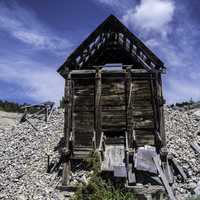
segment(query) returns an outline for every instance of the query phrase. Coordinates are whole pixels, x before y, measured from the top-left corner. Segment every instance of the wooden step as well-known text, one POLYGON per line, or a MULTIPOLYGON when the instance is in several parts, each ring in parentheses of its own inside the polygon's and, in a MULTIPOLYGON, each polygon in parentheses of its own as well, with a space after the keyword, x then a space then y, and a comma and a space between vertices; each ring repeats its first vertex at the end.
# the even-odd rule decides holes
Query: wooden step
POLYGON ((87 146, 76 146, 73 151, 73 155, 75 155, 71 158, 74 159, 83 159, 88 157, 90 153, 93 149, 92 147, 87 147, 89 146, 85 147, 87 146))
POLYGON ((93 147, 83 146, 75 146, 74 149, 74 151, 92 151, 93 149, 93 147))
POLYGON ((122 145, 106 145, 105 150, 104 159, 101 166, 102 171, 114 171, 115 169, 115 167, 125 167, 124 159, 125 157, 124 150, 124 146, 122 145))

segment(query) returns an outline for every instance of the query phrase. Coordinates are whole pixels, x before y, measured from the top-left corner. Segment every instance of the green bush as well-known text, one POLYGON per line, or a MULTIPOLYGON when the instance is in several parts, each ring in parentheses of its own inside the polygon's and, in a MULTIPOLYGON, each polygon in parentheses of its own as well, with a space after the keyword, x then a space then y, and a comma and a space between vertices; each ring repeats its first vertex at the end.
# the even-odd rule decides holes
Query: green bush
POLYGON ((73 200, 134 200, 135 198, 134 194, 125 190, 124 185, 120 184, 113 184, 110 180, 106 180, 101 177, 100 170, 100 166, 99 157, 97 153, 95 152, 91 152, 90 156, 86 159, 87 166, 91 169, 92 169, 94 173, 93 174, 90 178, 88 184, 82 184, 78 185, 78 189, 74 196, 70 199, 73 200))
POLYGON ((187 200, 200 200, 200 196, 195 196, 197 197, 192 197, 187 200))
POLYGON ((135 198, 134 194, 130 192, 126 192, 125 189, 119 186, 115 186, 109 181, 103 180, 100 176, 94 175, 96 176, 92 176, 87 185, 86 184, 79 187, 79 188, 72 199, 73 200, 134 200, 135 198))

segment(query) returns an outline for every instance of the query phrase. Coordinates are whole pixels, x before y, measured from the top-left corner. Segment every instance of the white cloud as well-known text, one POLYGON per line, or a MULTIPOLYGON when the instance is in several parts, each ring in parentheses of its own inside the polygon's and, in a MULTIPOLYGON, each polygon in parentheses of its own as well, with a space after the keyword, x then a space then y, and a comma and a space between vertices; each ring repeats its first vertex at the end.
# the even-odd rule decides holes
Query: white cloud
POLYGON ((68 40, 59 36, 47 27, 37 18, 32 10, 27 9, 20 6, 15 3, 14 3, 10 5, 9 6, 2 1, 1 3, 0 1, 0 31, 4 31, 8 33, 13 37, 22 42, 32 46, 35 48, 40 49, 44 49, 49 50, 57 54, 58 52, 56 51, 65 51, 69 48, 72 47, 72 43, 68 40))
POLYGON ((120 0, 94 0, 92 1, 97 2, 103 5, 105 5, 110 7, 117 11, 118 13, 123 14, 124 14, 125 11, 135 4, 135 0, 122 0, 124 1, 120 0))
POLYGON ((136 0, 124 0, 123 2, 120 0, 93 0, 108 6, 114 9, 117 13, 117 14, 121 15, 122 21, 128 26, 132 28, 138 28, 143 31, 148 32, 154 31, 163 35, 161 36, 166 36, 170 28, 169 24, 173 19, 175 9, 175 5, 174 0, 140 0, 140 2, 138 5, 136 0))
POLYGON ((158 32, 165 36, 169 30, 169 24, 172 20, 174 15, 175 5, 173 1, 171 0, 141 0, 140 4, 135 7, 136 8, 129 9, 126 13, 122 18, 124 22, 125 23, 130 26, 135 26, 143 30, 148 32, 153 31, 158 32))
POLYGON ((71 45, 69 41, 64 39, 61 39, 55 36, 49 37, 49 36, 45 34, 41 35, 41 34, 35 32, 31 32, 26 30, 27 31, 19 31, 13 32, 13 36, 25 43, 32 45, 35 47, 42 49, 57 50, 62 50, 66 48, 66 47, 70 47, 71 45))
POLYGON ((102 3, 106 4, 110 6, 118 6, 120 4, 120 0, 97 0, 101 3, 102 3))
POLYGON ((13 59, 0 59, 0 79, 8 84, 15 83, 18 87, 22 89, 21 93, 22 93, 24 97, 28 97, 32 99, 37 102, 41 102, 49 100, 53 101, 58 103, 64 93, 64 80, 54 69, 49 67, 47 68, 44 63, 38 63, 33 61, 28 58, 24 57, 21 57, 13 59), (37 68, 34 67, 37 66, 37 68))
POLYGON ((166 89, 165 88, 167 95, 167 103, 172 104, 170 103, 180 102, 185 100, 189 100, 192 97, 193 100, 199 100, 200 96, 200 91, 197 82, 193 82, 186 80, 182 79, 178 79, 178 78, 174 76, 175 77, 171 77, 166 80, 168 85, 166 89))

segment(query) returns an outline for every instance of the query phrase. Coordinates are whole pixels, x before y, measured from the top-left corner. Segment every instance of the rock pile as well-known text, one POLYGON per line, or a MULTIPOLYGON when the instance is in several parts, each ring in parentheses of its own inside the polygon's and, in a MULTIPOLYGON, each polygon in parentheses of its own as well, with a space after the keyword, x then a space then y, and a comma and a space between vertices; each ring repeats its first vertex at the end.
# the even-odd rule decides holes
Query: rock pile
MULTIPOLYGON (((70 195, 70 193, 62 193, 54 188, 60 183, 61 177, 56 174, 58 173, 47 173, 47 155, 53 155, 55 161, 58 157, 58 153, 56 154, 54 150, 63 135, 63 123, 64 117, 63 110, 57 110, 52 115, 50 119, 47 123, 40 119, 30 119, 31 123, 40 131, 37 131, 26 122, 21 124, 17 124, 11 128, 0 126, 0 199, 10 200, 19 199, 17 200, 36 199, 50 199, 59 200, 64 199, 64 195, 70 195)), ((198 110, 183 110, 166 107, 165 110, 165 119, 167 142, 168 150, 182 166, 188 177, 185 183, 182 183, 177 177, 175 182, 174 187, 178 200, 187 199, 187 197, 196 194, 200 194, 200 155, 195 152, 190 145, 193 141, 200 142, 200 117, 198 110)), ((79 182, 87 182, 87 175, 83 170, 76 173, 72 173, 72 181, 75 184, 79 182)))
MULTIPOLYGON (((8 128, 8 126, 0 126, 0 199, 7 200, 24 200, 28 199, 35 200, 53 199, 56 200, 67 199, 66 196, 70 196, 71 193, 63 193, 55 189, 60 182, 61 176, 56 172, 49 174, 47 171, 48 155, 51 155, 49 160, 58 160, 59 156, 54 150, 63 135, 63 127, 64 115, 63 110, 58 110, 53 113, 50 119, 47 123, 40 119, 42 115, 37 118, 29 118, 30 122, 39 130, 37 131, 29 124, 26 122, 19 124, 19 123, 12 127, 8 128)), ((82 171, 73 174, 73 182, 84 181, 86 174, 82 171)))
POLYGON ((174 186, 178 199, 186 199, 192 195, 200 195, 200 155, 191 147, 191 143, 195 142, 200 143, 200 116, 196 114, 199 112, 196 110, 180 110, 169 108, 165 108, 165 125, 167 140, 168 151, 172 154, 181 165, 186 173, 188 177, 185 183, 181 183, 177 178, 174 186))

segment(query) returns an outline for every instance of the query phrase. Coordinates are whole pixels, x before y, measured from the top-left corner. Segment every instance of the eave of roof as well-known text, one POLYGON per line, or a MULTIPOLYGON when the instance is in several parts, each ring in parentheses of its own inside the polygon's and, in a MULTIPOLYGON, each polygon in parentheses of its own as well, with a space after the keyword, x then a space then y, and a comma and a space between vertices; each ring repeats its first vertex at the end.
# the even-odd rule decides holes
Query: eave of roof
POLYGON ((67 66, 70 66, 73 62, 74 59, 79 56, 79 53, 85 50, 86 47, 90 45, 97 36, 102 32, 106 30, 106 29, 111 30, 119 31, 125 35, 131 40, 132 40, 134 44, 142 50, 150 59, 154 63, 160 68, 165 70, 164 63, 139 39, 131 32, 129 31, 127 27, 120 22, 114 15, 110 15, 107 19, 100 24, 82 43, 74 50, 66 60, 60 67, 57 71, 62 75, 62 73, 63 69, 67 66))

